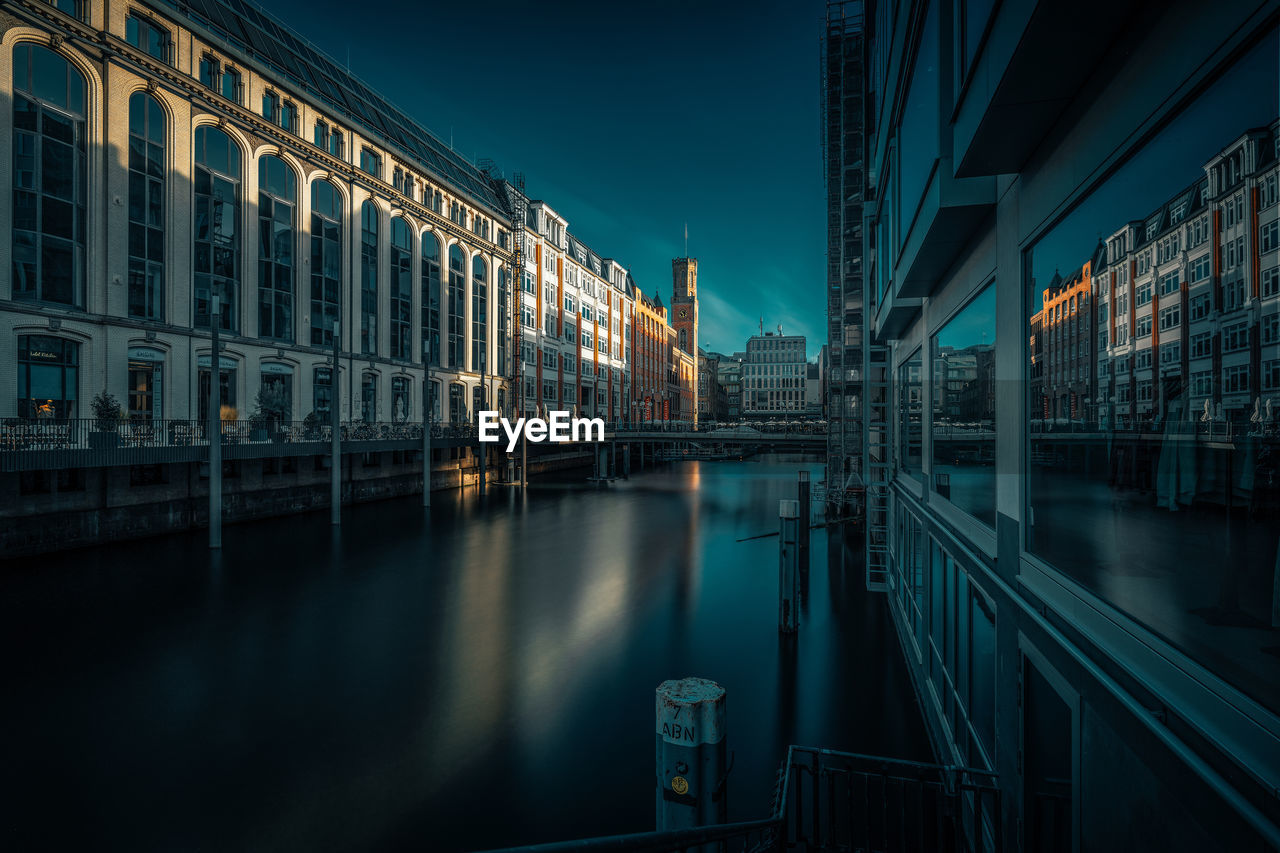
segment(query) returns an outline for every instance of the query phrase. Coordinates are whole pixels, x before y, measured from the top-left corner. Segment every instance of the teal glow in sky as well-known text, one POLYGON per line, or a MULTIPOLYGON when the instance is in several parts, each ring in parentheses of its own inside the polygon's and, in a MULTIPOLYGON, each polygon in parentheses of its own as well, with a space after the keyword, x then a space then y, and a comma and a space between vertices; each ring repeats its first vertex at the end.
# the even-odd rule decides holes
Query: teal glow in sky
POLYGON ((642 3, 352 3, 347 0, 260 0, 265 8, 340 62, 350 59, 351 71, 469 158, 493 158, 505 173, 524 172, 529 196, 544 200, 570 221, 570 231, 596 251, 627 266, 644 292, 671 301, 671 259, 684 254, 684 223, 689 229, 688 253, 699 260, 702 347, 728 353, 742 349, 763 315, 765 329, 807 335, 809 355, 816 355, 824 332, 824 206, 819 141, 818 39, 824 6, 821 2, 720 4, 661 0, 642 3))

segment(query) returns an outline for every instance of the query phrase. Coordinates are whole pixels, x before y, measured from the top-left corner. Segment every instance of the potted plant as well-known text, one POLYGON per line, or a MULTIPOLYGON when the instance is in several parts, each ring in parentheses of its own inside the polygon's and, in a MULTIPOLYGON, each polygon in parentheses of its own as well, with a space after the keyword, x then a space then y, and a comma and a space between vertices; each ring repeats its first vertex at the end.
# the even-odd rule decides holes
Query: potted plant
POLYGON ((96 450, 115 449, 119 445, 118 425, 122 416, 122 408, 115 396, 103 390, 92 399, 90 404, 94 415, 93 425, 89 435, 89 447, 96 450))
POLYGON ((272 438, 279 438, 278 428, 288 417, 289 401, 284 388, 278 383, 269 383, 261 386, 257 395, 254 412, 251 418, 251 440, 266 440, 269 434, 272 438))

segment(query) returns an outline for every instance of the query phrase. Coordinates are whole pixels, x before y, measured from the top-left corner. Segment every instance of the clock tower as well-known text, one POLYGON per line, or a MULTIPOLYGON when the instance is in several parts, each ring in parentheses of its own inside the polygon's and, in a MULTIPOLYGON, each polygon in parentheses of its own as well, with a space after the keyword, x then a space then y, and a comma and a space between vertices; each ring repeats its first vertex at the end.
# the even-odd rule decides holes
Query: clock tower
POLYGON ((687 258, 673 259, 672 324, 677 333, 678 346, 696 359, 698 354, 698 308, 697 285, 697 259, 687 258))

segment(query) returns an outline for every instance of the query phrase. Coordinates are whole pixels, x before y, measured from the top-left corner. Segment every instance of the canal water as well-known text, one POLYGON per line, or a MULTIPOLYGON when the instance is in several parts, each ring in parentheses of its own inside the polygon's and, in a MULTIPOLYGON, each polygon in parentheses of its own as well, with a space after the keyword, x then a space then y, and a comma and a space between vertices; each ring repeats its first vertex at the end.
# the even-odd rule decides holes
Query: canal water
POLYGON ((603 487, 571 482, 534 484, 525 498, 499 487, 482 504, 474 493, 436 493, 429 513, 416 497, 348 509, 337 533, 323 512, 227 527, 221 556, 209 556, 203 531, 0 564, 0 617, 5 690, 0 709, 0 834, 7 849, 232 850, 462 850, 654 829, 654 689, 662 680, 695 675, 716 680, 728 690, 729 818, 748 819, 767 815, 777 767, 789 742, 929 761, 926 737, 882 597, 865 592, 860 552, 815 529, 799 634, 793 644, 778 639, 778 538, 749 538, 777 531, 778 499, 793 497, 802 466, 821 480, 820 464, 782 459, 678 464, 603 487))

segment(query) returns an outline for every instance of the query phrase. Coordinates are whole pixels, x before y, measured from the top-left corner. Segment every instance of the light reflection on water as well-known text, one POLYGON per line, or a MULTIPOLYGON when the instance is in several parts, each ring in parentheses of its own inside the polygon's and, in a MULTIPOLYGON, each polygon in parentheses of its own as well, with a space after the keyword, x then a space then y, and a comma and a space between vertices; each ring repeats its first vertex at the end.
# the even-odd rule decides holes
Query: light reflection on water
POLYGON ((323 513, 229 527, 215 563, 197 533, 13 563, 0 579, 0 606, 9 697, 0 714, 6 735, 3 792, 17 837, 49 846, 85 843, 121 849, 463 849, 653 828, 653 690, 663 679, 700 674, 728 689, 731 819, 765 814, 778 761, 791 741, 927 760, 924 736, 881 599, 862 592, 862 565, 815 529, 802 628, 794 645, 778 642, 776 538, 737 540, 777 530, 777 500, 794 496, 798 462, 686 463, 602 488, 569 483, 537 484, 526 498, 499 489, 481 506, 472 494, 438 493, 429 512, 410 499, 355 507, 335 533, 323 513))

